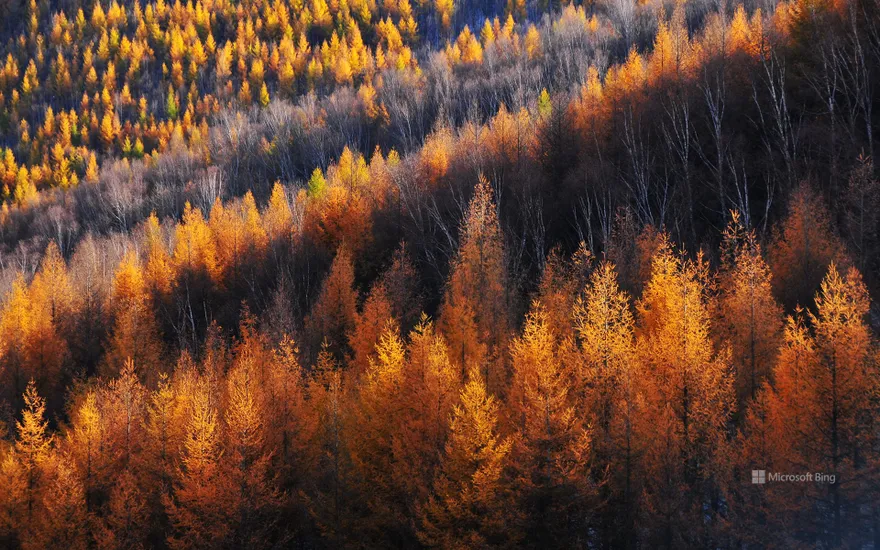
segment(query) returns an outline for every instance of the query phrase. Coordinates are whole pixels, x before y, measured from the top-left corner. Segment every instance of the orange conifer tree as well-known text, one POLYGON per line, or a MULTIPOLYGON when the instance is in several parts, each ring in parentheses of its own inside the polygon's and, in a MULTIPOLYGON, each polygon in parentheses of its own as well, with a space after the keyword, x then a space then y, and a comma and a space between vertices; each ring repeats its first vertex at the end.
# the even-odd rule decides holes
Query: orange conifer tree
POLYGON ((505 342, 507 335, 507 279, 503 240, 492 189, 488 181, 481 176, 462 226, 458 253, 454 261, 441 309, 439 326, 448 341, 452 355, 464 370, 480 364, 490 391, 499 392, 507 379, 503 371, 505 342))
POLYGON ((512 507, 506 504, 506 490, 503 477, 508 464, 512 441, 501 437, 497 431, 499 404, 488 391, 478 369, 471 369, 470 379, 460 392, 460 403, 456 405, 450 423, 450 431, 443 459, 434 481, 432 495, 421 508, 419 537, 423 544, 450 547, 473 547, 515 542, 518 537, 511 522, 512 507))
POLYGON ((610 543, 630 547, 634 540, 633 528, 637 515, 641 491, 642 463, 650 421, 646 414, 643 374, 636 354, 635 325, 628 295, 620 290, 614 265, 607 261, 600 264, 593 273, 582 297, 575 302, 573 314, 579 342, 582 370, 575 375, 579 407, 590 416, 593 427, 593 455, 597 464, 610 464, 609 477, 600 488, 601 500, 606 503, 602 513, 613 530, 607 534, 610 543))
POLYGON ((518 432, 511 454, 511 460, 515 475, 512 483, 519 502, 519 508, 526 516, 524 530, 525 540, 540 546, 547 544, 573 544, 585 536, 585 532, 570 528, 567 522, 574 521, 586 529, 593 489, 589 466, 591 447, 590 435, 582 417, 576 413, 572 392, 571 367, 563 358, 567 351, 560 348, 549 326, 547 312, 536 301, 526 318, 522 335, 511 343, 513 374, 506 411, 518 432))
POLYGON ((796 519, 784 527, 789 535, 800 540, 825 540, 830 545, 847 544, 857 530, 852 527, 860 521, 856 510, 870 501, 868 479, 875 478, 868 465, 875 457, 875 435, 866 423, 879 387, 876 377, 870 374, 873 342, 865 319, 868 309, 868 296, 859 273, 853 268, 843 277, 832 262, 815 298, 816 314, 808 313, 810 327, 790 320, 786 333, 786 342, 774 374, 774 388, 767 396, 768 417, 772 432, 775 436, 769 457, 781 471, 794 471, 806 463, 816 471, 835 476, 835 483, 779 484, 773 487, 776 501, 784 505, 796 519), (825 525, 828 529, 814 530, 816 525, 825 525))
POLYGON ((829 212, 821 199, 807 184, 802 184, 791 193, 787 216, 777 228, 768 251, 769 262, 773 275, 773 288, 781 303, 790 311, 797 305, 809 307, 830 263, 834 261, 841 265, 846 263, 843 245, 832 231, 829 212))
POLYGON ((724 234, 724 244, 727 256, 722 271, 722 292, 719 304, 719 315, 722 334, 731 345, 733 365, 736 371, 736 392, 741 410, 748 399, 754 399, 758 390, 769 374, 779 347, 782 329, 782 318, 781 309, 772 294, 770 270, 761 254, 761 248, 753 231, 743 228, 738 214, 734 212, 724 234))
POLYGON ((44 417, 45 413, 45 401, 37 392, 35 383, 32 379, 28 384, 24 396, 24 407, 21 420, 16 423, 17 437, 15 444, 15 452, 22 465, 25 475, 24 499, 25 503, 25 518, 30 521, 35 512, 43 482, 43 466, 53 458, 53 449, 54 437, 47 431, 48 424, 44 417))
POLYGON ((355 324, 357 294, 354 289, 354 269, 351 256, 348 250, 343 246, 338 251, 317 300, 305 322, 311 352, 316 356, 319 348, 324 340, 328 341, 331 350, 337 358, 341 359, 347 350, 348 335, 355 324))
POLYGON ((650 414, 660 436, 653 440, 647 465, 647 496, 659 544, 675 546, 711 535, 693 528, 693 522, 703 514, 702 495, 711 494, 719 482, 723 449, 726 444, 727 425, 734 403, 734 398, 728 351, 715 349, 710 339, 710 310, 707 267, 702 259, 688 260, 675 252, 666 239, 652 261, 652 274, 639 305, 642 359, 649 374, 648 391, 650 414), (681 492, 682 485, 689 489, 681 492))
POLYGON ((231 523, 235 501, 233 497, 234 489, 229 483, 230 479, 222 475, 221 466, 222 451, 220 437, 220 424, 217 411, 203 381, 190 398, 191 410, 173 493, 164 497, 165 508, 173 528, 167 543, 174 548, 196 548, 221 545, 230 541, 231 532, 234 527, 231 523))
POLYGON ((368 370, 370 363, 375 357, 376 348, 382 333, 389 321, 393 321, 391 306, 387 291, 383 283, 380 281, 373 285, 361 311, 355 315, 353 329, 349 335, 349 344, 353 353, 351 365, 353 369, 353 380, 368 370))
POLYGON ((223 485, 232 488, 232 504, 229 528, 234 530, 231 540, 237 545, 252 546, 265 540, 266 534, 274 528, 278 519, 280 497, 274 486, 275 480, 270 471, 270 452, 265 448, 266 416, 263 393, 261 389, 253 355, 241 354, 227 377, 227 404, 224 416, 225 426, 224 434, 225 448, 222 464, 223 485))
POLYGON ((111 296, 115 321, 110 345, 105 359, 108 373, 120 372, 127 360, 131 359, 139 372, 154 380, 161 368, 162 344, 156 320, 153 312, 143 271, 136 255, 130 251, 120 263, 115 274, 111 296))

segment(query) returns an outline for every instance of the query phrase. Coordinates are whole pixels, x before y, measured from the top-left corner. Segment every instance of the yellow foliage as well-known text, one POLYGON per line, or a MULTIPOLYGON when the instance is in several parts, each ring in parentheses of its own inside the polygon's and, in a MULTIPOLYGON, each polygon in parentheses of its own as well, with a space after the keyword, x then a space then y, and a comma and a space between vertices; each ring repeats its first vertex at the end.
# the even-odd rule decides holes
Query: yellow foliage
POLYGON ((187 272, 194 273, 203 272, 214 280, 219 275, 217 253, 209 226, 205 221, 200 209, 194 208, 187 201, 181 223, 177 225, 175 236, 176 243, 172 259, 172 265, 177 273, 187 272))

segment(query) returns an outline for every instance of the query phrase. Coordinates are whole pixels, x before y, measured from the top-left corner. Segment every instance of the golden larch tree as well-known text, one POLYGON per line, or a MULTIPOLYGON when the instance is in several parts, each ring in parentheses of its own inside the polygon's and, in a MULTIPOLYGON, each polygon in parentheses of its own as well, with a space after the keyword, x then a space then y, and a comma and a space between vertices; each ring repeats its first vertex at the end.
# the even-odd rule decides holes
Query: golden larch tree
POLYGON ((317 430, 310 446, 311 461, 315 464, 305 493, 308 510, 321 534, 337 546, 346 542, 346 534, 351 532, 353 517, 352 505, 356 501, 351 475, 352 467, 348 452, 348 437, 350 433, 350 390, 344 383, 340 366, 325 343, 320 352, 309 386, 310 399, 317 415, 317 430))
POLYGON ((227 378, 227 404, 224 416, 225 425, 224 436, 225 451, 222 462, 224 485, 233 488, 234 504, 231 508, 232 515, 229 519, 229 528, 233 530, 232 539, 235 545, 252 546, 264 541, 267 533, 274 528, 279 518, 278 514, 280 499, 274 485, 275 481, 270 469, 270 450, 266 449, 265 424, 267 413, 264 407, 264 398, 253 354, 240 354, 227 378))
POLYGON ((754 231, 745 229, 738 214, 734 212, 724 234, 725 255, 721 276, 721 295, 718 305, 718 331, 731 346, 733 366, 736 372, 735 386, 740 410, 744 409, 747 400, 754 399, 764 380, 768 377, 776 357, 782 334, 782 311, 772 294, 771 275, 769 267, 762 257, 762 251, 754 231))
POLYGON ((353 354, 350 364, 352 371, 352 380, 355 380, 369 369, 370 362, 375 359, 376 347, 385 328, 389 321, 394 321, 391 304, 386 287, 381 280, 373 285, 360 311, 355 316, 353 329, 348 336, 349 344, 353 354))
POLYGON ((144 278, 147 286, 153 294, 154 302, 158 299, 170 295, 171 285, 173 281, 173 274, 170 255, 163 240, 162 229, 154 211, 146 220, 143 227, 143 238, 146 255, 146 261, 144 278))
POLYGON ((806 184, 802 184, 791 192, 787 215, 776 228, 768 250, 768 258, 773 276, 772 280, 774 292, 784 307, 790 312, 797 305, 805 307, 812 305, 812 300, 831 262, 844 266, 847 261, 843 244, 833 231, 829 212, 821 198, 806 184))
POLYGON ((455 406, 450 423, 449 434, 443 458, 433 483, 432 494, 421 508, 419 538, 423 544, 450 548, 481 547, 514 543, 518 537, 511 520, 512 507, 503 477, 509 462, 512 440, 500 436, 497 429, 500 404, 489 392, 478 369, 472 367, 469 380, 461 391, 459 404, 455 406))
POLYGON ((451 272, 440 311, 439 327, 447 339, 452 355, 464 370, 478 364, 483 370, 483 377, 492 393, 503 389, 507 377, 503 367, 507 332, 507 272, 502 233, 497 214, 492 188, 487 179, 481 177, 476 187, 460 232, 459 248, 451 268, 451 272))
POLYGON ((630 547, 635 539, 633 531, 639 508, 642 476, 642 458, 651 428, 645 408, 644 375, 636 354, 635 327, 630 298, 619 286, 615 266, 605 260, 594 271, 581 297, 577 299, 573 309, 573 319, 579 342, 581 370, 575 374, 578 404, 591 420, 593 457, 597 464, 610 464, 608 477, 599 489, 603 507, 600 513, 612 528, 606 535, 609 544, 630 547))
POLYGON ((146 379, 155 380, 161 367, 163 347, 158 326, 153 309, 143 269, 135 252, 128 252, 117 267, 114 277, 111 295, 112 309, 114 320, 111 339, 105 359, 108 374, 120 372, 128 360, 132 360, 135 367, 146 379))
POLYGON ((322 286, 320 295, 308 316, 305 323, 311 353, 316 356, 323 341, 328 341, 331 350, 337 358, 341 359, 347 351, 348 335, 353 328, 355 323, 357 294, 353 287, 354 283, 354 269, 350 252, 343 246, 338 250, 327 276, 322 286))
POLYGON ((235 489, 228 484, 229 479, 221 473, 221 460, 223 452, 221 445, 221 426, 216 408, 203 381, 190 398, 191 408, 173 492, 164 497, 165 509, 173 528, 169 534, 168 543, 174 549, 214 547, 229 543, 231 530, 235 527, 231 523, 235 501, 233 497, 235 489))
POLYGON ((403 419, 395 449, 405 467, 397 468, 393 473, 397 484, 405 488, 409 501, 417 504, 426 500, 431 486, 433 473, 440 462, 448 429, 448 421, 458 397, 461 383, 460 369, 451 361, 445 340, 437 333, 432 322, 424 314, 416 327, 409 333, 401 402, 408 404, 407 413, 403 419))
POLYGON ((15 452, 25 472, 25 499, 26 519, 30 521, 38 504, 38 498, 42 489, 44 465, 53 458, 54 442, 54 437, 48 430, 48 423, 45 419, 45 401, 37 392, 35 383, 32 379, 28 384, 24 396, 24 407, 21 420, 16 423, 17 438, 15 444, 15 452))
POLYGON ((73 550, 84 550, 90 547, 90 515, 87 510, 85 490, 75 469, 62 455, 52 460, 49 479, 43 495, 43 502, 37 528, 24 542, 23 547, 27 549, 52 548, 64 547, 73 550))
POLYGON ((806 463, 813 471, 835 476, 835 483, 780 484, 778 498, 796 519, 788 527, 788 534, 800 540, 825 540, 829 546, 848 544, 860 519, 857 510, 871 502, 868 479, 876 478, 869 465, 876 460, 876 436, 866 412, 873 409, 878 389, 878 379, 872 372, 874 362, 872 337, 866 319, 869 307, 868 293, 857 270, 851 267, 845 276, 841 276, 832 262, 815 298, 816 313, 808 312, 809 326, 793 321, 788 326, 785 346, 774 374, 774 391, 769 397, 770 412, 777 437, 772 455, 781 471, 795 471, 806 463), (817 525, 826 525, 827 529, 815 530, 817 525))
POLYGON ((675 251, 665 238, 652 263, 652 274, 638 306, 640 316, 639 330, 642 340, 639 352, 648 376, 648 396, 650 411, 658 433, 648 453, 647 497, 658 545, 676 546, 708 536, 702 529, 694 529, 693 525, 703 513, 703 499, 717 487, 719 464, 726 442, 727 424, 734 405, 733 383, 728 349, 715 349, 710 338, 710 304, 708 267, 701 256, 691 261, 675 251))
POLYGON ((593 265, 593 257, 583 242, 570 258, 564 258, 559 249, 552 250, 546 260, 537 292, 537 298, 545 308, 548 324, 555 337, 561 341, 574 336, 575 332, 572 315, 578 295, 586 282, 589 272, 593 265))
POLYGON ((409 497, 404 486, 398 484, 401 478, 394 475, 395 470, 410 467, 403 462, 397 451, 406 424, 404 398, 405 348, 394 322, 388 322, 375 345, 376 356, 369 358, 369 366, 359 385, 359 395, 352 414, 352 432, 349 441, 349 452, 358 486, 357 493, 365 508, 365 514, 357 519, 354 526, 356 536, 365 540, 400 540, 402 544, 412 543, 408 530, 399 520, 409 513, 409 497), (396 421, 388 421, 396 417, 396 421))
POLYGON ((511 343, 513 373, 506 411, 517 434, 511 453, 511 465, 514 472, 513 485, 519 509, 526 516, 523 531, 526 543, 535 545, 572 544, 586 536, 593 487, 589 467, 591 448, 590 434, 583 416, 577 413, 572 393, 571 365, 564 360, 574 356, 565 349, 570 340, 560 346, 551 330, 546 312, 539 302, 535 302, 526 318, 522 334, 511 343), (569 522, 578 523, 582 529, 572 529, 569 522))
POLYGON ((218 277, 218 265, 217 250, 210 229, 203 216, 201 210, 186 203, 181 223, 177 227, 175 238, 176 244, 172 259, 172 265, 179 277, 183 274, 193 276, 202 275, 214 280, 218 277))
POLYGON ((103 484, 107 479, 108 475, 107 468, 110 463, 106 435, 106 420, 98 406, 98 402, 95 390, 88 391, 75 411, 69 436, 70 457, 77 468, 84 487, 85 497, 87 506, 91 511, 91 503, 95 501, 99 490, 104 489, 103 484))

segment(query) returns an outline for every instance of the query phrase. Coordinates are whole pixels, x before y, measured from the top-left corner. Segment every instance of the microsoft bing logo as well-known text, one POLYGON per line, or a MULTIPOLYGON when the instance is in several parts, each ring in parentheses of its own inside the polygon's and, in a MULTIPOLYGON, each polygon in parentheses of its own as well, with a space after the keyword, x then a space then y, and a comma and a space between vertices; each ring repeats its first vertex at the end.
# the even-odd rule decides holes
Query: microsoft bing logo
POLYGON ((766 470, 751 470, 751 479, 753 484, 766 484, 766 470))

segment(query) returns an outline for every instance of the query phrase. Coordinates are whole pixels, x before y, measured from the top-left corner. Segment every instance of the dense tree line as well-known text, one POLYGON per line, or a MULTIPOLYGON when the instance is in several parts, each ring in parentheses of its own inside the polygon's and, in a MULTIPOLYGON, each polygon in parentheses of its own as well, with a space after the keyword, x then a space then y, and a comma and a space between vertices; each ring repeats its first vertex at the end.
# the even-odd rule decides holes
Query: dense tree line
MULTIPOLYGON (((212 322, 195 356, 183 341, 176 355, 161 337, 163 309, 176 307, 181 324, 198 324, 192 297, 210 295, 256 275, 255 262, 271 261, 270 227, 286 234, 293 219, 278 187, 271 206, 260 213, 249 197, 236 206, 215 205, 208 220, 188 206, 169 254, 155 217, 146 224, 141 255, 127 252, 115 270, 104 319, 111 320, 97 377, 74 371, 56 428, 49 425, 45 396, 58 395, 72 349, 66 323, 84 321, 84 298, 56 249, 51 247, 31 285, 18 282, 2 314, 4 334, 19 334, 3 348, 4 388, 22 389, 21 411, 11 418, 3 454, 2 537, 11 546, 224 547, 291 545, 479 547, 505 545, 585 547, 837 546, 867 544, 876 536, 878 346, 866 318, 871 302, 859 271, 845 258, 828 261, 811 305, 786 316, 773 291, 775 274, 753 232, 734 212, 724 233, 721 264, 714 270, 702 254, 690 255, 673 244, 668 234, 647 227, 634 242, 644 265, 628 277, 610 259, 596 259, 584 246, 570 257, 552 252, 521 322, 515 320, 504 241, 491 185, 482 179, 469 203, 436 323, 420 312, 417 274, 403 249, 365 294, 357 292, 353 250, 341 244, 303 325, 294 322, 281 294, 261 320, 245 309, 234 337, 212 322), (836 476, 837 484, 750 484, 753 468, 798 472, 803 468, 836 476), (621 288, 621 282, 642 289, 636 298, 621 288)), ((792 209, 782 231, 797 231, 801 221, 792 209)), ((798 269, 802 257, 792 251, 781 264, 798 269)), ((799 242, 773 242, 778 255, 799 242)))

